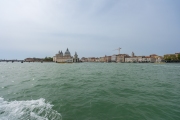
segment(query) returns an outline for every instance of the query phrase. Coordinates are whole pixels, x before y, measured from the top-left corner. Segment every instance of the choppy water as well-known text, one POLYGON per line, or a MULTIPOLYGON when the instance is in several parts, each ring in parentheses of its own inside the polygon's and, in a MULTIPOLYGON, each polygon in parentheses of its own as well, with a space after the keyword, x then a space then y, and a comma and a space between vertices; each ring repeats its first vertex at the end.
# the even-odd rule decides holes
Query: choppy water
POLYGON ((45 63, 0 63, 0 120, 75 120, 146 120, 144 119, 153 120, 180 120, 180 64, 149 64, 127 63, 89 63, 67 64, 45 63))

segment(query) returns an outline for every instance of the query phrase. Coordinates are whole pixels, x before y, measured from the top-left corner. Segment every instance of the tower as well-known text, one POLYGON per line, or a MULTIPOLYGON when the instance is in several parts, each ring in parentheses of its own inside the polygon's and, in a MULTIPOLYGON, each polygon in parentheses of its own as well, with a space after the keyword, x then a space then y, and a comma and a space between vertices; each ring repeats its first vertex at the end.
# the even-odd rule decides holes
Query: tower
POLYGON ((132 57, 134 57, 135 56, 133 51, 132 53, 132 57))
POLYGON ((78 59, 76 58, 78 58, 77 52, 75 52, 74 58, 78 59))
POLYGON ((73 59, 73 62, 79 62, 79 59, 76 51, 73 59))

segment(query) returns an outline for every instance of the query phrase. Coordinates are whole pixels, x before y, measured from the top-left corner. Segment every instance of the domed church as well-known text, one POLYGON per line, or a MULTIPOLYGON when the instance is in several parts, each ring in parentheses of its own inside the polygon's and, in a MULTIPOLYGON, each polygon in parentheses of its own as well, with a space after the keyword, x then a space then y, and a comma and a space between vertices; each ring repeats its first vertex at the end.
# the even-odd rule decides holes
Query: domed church
POLYGON ((62 50, 60 53, 60 51, 53 57, 53 61, 57 63, 68 63, 79 62, 79 60, 78 56, 76 52, 75 53, 74 57, 72 57, 70 52, 68 48, 67 47, 66 53, 65 51, 64 56, 62 50))

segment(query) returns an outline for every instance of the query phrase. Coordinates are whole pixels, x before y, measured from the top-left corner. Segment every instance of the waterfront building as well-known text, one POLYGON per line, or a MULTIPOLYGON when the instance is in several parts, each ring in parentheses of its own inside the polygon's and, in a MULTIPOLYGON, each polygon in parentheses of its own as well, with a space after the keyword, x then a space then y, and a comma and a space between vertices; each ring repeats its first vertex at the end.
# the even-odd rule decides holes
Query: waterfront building
POLYGON ((100 62, 100 59, 95 57, 91 57, 87 58, 83 57, 81 59, 82 62, 100 62))
POLYGON ((123 56, 117 55, 116 58, 116 62, 124 62, 125 57, 123 56))
POLYGON ((156 59, 156 63, 159 63, 163 61, 163 57, 162 56, 158 56, 156 59))
POLYGON ((117 56, 117 58, 116 62, 124 63, 125 61, 125 56, 117 56))
POLYGON ((106 56, 105 54, 105 62, 111 62, 111 56, 106 56))
POLYGON ((60 51, 53 57, 53 61, 59 63, 68 63, 79 62, 79 60, 78 56, 76 52, 75 53, 74 57, 72 57, 70 52, 67 47, 66 53, 65 51, 64 55, 62 51, 60 53, 60 51))
POLYGON ((105 62, 105 57, 100 57, 100 62, 105 62))
POLYGON ((151 62, 155 62, 159 63, 163 61, 163 57, 161 56, 159 56, 155 54, 151 54, 150 56, 151 58, 151 62), (154 58, 155 58, 155 59, 154 60, 154 58))
POLYGON ((96 60, 96 58, 94 57, 89 57, 88 60, 88 62, 95 62, 96 60))
POLYGON ((33 62, 35 60, 32 58, 27 58, 23 60, 26 62, 33 62))
POLYGON ((148 56, 146 56, 142 58, 142 62, 147 62, 152 63, 156 62, 156 58, 148 56))
POLYGON ((81 60, 83 62, 88 62, 88 58, 82 57, 81 60))
POLYGON ((137 56, 133 57, 125 58, 125 62, 129 62, 134 63, 138 62, 141 63, 152 63, 156 62, 156 58, 155 58, 148 56, 137 56))
POLYGON ((117 55, 112 55, 111 58, 111 62, 116 62, 117 60, 117 55))
MULTIPOLYGON (((125 55, 127 56, 125 57, 121 58, 121 61, 125 60, 123 61, 126 62, 132 62, 130 63, 138 62, 138 57, 135 56, 134 52, 132 52, 131 56, 128 56, 129 55, 124 54, 123 56, 125 56, 125 55)), ((121 56, 122 56, 122 55, 121 55, 121 56)))
POLYGON ((111 58, 111 62, 125 62, 125 58, 128 58, 130 56, 126 54, 119 54, 117 55, 112 55, 111 58))
POLYGON ((95 62, 99 62, 100 61, 99 58, 95 58, 95 62))
POLYGON ((125 62, 125 58, 129 58, 130 56, 127 54, 119 54, 118 53, 116 62, 119 62, 124 63, 125 62))
POLYGON ((149 56, 135 56, 134 52, 132 52, 131 58, 130 56, 126 56, 125 58, 125 62, 136 63, 136 62, 143 63, 153 63, 157 61, 155 60, 159 57, 155 54, 153 54, 149 56))
MULTIPOLYGON (((125 63, 123 62, 134 63, 148 63, 161 62, 163 59, 164 58, 155 54, 151 54, 150 56, 135 56, 135 53, 133 52, 132 52, 130 57, 128 54, 117 54, 117 55, 115 54, 111 56, 107 56, 105 55, 104 57, 96 58, 95 57, 83 58, 81 59, 83 63, 84 62, 118 62, 125 63)), ((180 53, 178 54, 179 56, 180 54, 180 53)))
POLYGON ((154 54, 151 54, 150 57, 157 58, 158 58, 158 55, 154 54))
POLYGON ((44 60, 43 58, 27 58, 23 60, 26 62, 40 62, 44 60))
POLYGON ((130 63, 138 62, 138 58, 136 57, 126 57, 125 60, 125 62, 132 62, 130 63))

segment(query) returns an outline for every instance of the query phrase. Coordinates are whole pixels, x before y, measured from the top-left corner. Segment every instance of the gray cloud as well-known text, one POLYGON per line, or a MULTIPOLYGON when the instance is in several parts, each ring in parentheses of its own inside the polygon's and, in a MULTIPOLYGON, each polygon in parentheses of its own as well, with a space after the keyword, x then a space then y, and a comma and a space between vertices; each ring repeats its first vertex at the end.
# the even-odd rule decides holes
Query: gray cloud
POLYGON ((78 52, 80 57, 85 56, 97 56, 111 55, 118 52, 113 50, 119 47, 122 47, 122 53, 126 53, 130 54, 133 50, 137 55, 147 55, 154 53, 161 55, 168 53, 180 52, 178 44, 180 37, 179 33, 180 29, 179 21, 180 21, 179 9, 180 1, 157 0, 146 1, 142 0, 128 0, 124 1, 118 0, 92 0, 90 1, 78 0, 5 0, 7 1, 0 0, 0 50, 1 58, 18 58, 22 59, 26 57, 39 57, 52 56, 59 50, 65 51, 67 47, 71 50, 72 54, 76 51, 78 52))

